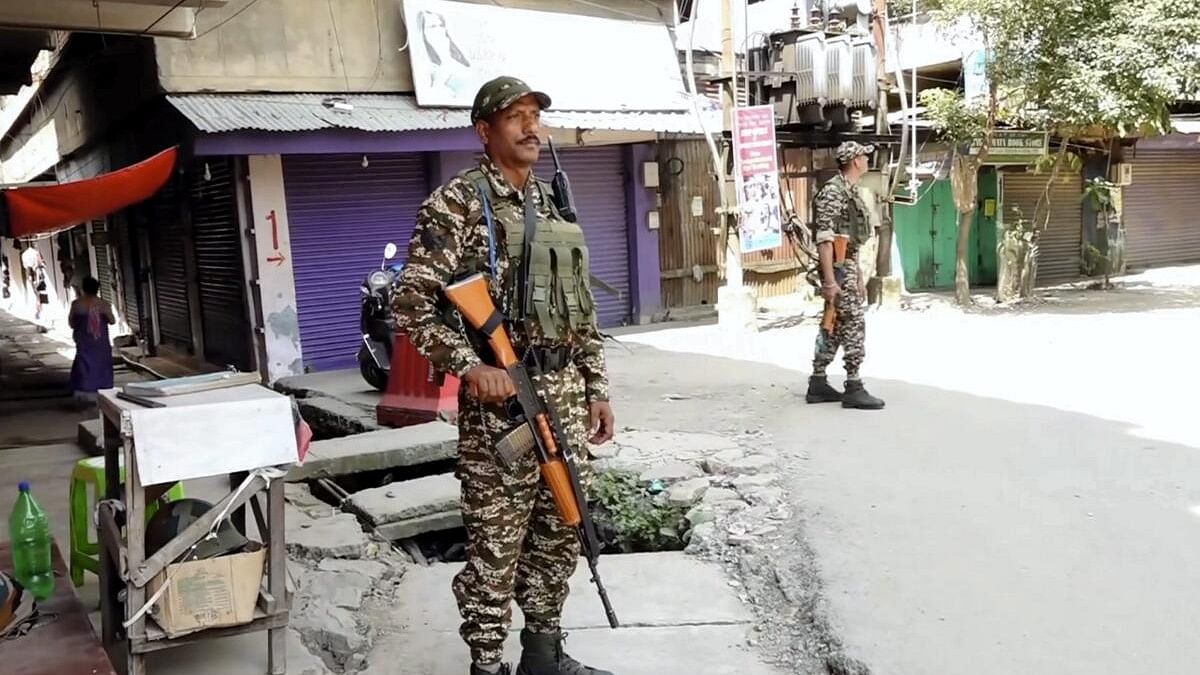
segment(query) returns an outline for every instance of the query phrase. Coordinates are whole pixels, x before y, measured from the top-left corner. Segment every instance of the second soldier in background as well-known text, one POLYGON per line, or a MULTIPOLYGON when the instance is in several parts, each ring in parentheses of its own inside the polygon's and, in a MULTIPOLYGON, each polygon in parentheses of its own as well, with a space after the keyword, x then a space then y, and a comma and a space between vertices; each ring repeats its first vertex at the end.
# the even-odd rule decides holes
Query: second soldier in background
POLYGON ((832 331, 820 330, 817 338, 812 372, 806 397, 808 403, 841 402, 843 407, 859 409, 882 409, 884 402, 868 393, 862 383, 859 371, 865 357, 865 287, 858 261, 858 250, 870 240, 872 233, 868 214, 857 184, 869 168, 868 157, 874 150, 873 146, 847 141, 838 146, 836 154, 840 172, 823 186, 814 199, 815 241, 818 251, 821 295, 836 308, 836 320, 832 331), (826 369, 835 359, 839 346, 842 350, 846 375, 845 392, 840 392, 828 383, 826 369), (834 240, 841 236, 846 243, 844 260, 836 260, 834 240))

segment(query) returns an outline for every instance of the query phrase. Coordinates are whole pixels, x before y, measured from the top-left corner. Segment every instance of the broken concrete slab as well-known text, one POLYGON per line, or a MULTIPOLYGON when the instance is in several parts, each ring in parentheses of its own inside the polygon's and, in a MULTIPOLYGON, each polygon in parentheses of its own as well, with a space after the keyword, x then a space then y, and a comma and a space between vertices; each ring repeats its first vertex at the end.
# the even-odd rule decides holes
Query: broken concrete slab
POLYGON ((647 457, 656 457, 671 458, 679 456, 681 449, 694 456, 704 456, 739 447, 737 442, 726 437, 714 434, 687 432, 633 431, 621 432, 613 442, 623 450, 634 449, 640 454, 647 457))
POLYGON ((710 487, 710 483, 707 477, 702 476, 684 481, 673 485, 667 492, 668 503, 677 506, 690 506, 701 500, 710 487))
POLYGON ((300 594, 317 602, 352 611, 359 610, 372 587, 372 578, 353 572, 319 570, 310 570, 303 574, 300 584, 300 594))
POLYGON ((333 506, 321 500, 314 495, 308 485, 298 484, 285 484, 285 501, 287 505, 302 513, 310 519, 330 517, 336 512, 333 506))
POLYGON ((312 519, 294 524, 288 521, 286 529, 288 553, 294 556, 318 561, 327 558, 362 558, 367 550, 370 540, 355 516, 347 513, 338 513, 328 518, 312 519))
POLYGON ((777 474, 765 473, 764 474, 748 475, 738 476, 732 480, 732 485, 734 489, 741 493, 757 487, 766 487, 776 485, 779 481, 779 477, 777 474))
POLYGON ((702 499, 702 503, 708 505, 741 500, 739 494, 735 491, 731 489, 719 487, 714 487, 706 491, 702 499))
MULTIPOLYGON (((663 626, 708 623, 734 623, 751 621, 751 613, 729 587, 720 567, 682 552, 665 552, 601 556, 599 569, 617 614, 624 626, 663 626)), ((432 630, 454 632, 461 622, 450 588, 452 578, 464 565, 457 563, 409 568, 399 586, 395 607, 402 624, 432 630)), ((571 580, 571 592, 564 609, 562 624, 565 630, 608 626, 601 604, 591 583, 587 565, 581 560, 571 580)), ((520 610, 514 605, 514 630, 524 625, 520 610)))
POLYGON ((369 649, 371 643, 360 628, 352 611, 322 603, 311 602, 302 604, 292 610, 289 619, 290 626, 298 631, 305 645, 311 650, 328 652, 337 663, 344 663, 352 655, 369 649))
MULTIPOLYGON (((605 556, 599 565, 623 629, 614 632, 608 626, 585 565, 580 565, 571 581, 572 590, 565 607, 562 627, 571 633, 567 646, 571 654, 586 663, 626 675, 659 675, 663 673, 717 673, 723 675, 776 675, 783 672, 764 665, 747 649, 753 618, 729 585, 720 567, 681 552, 605 556)), ((469 670, 469 655, 456 630, 461 620, 449 589, 452 576, 463 567, 459 564, 441 564, 412 569, 401 585, 393 616, 405 630, 380 638, 363 675, 390 675, 397 672, 427 675, 458 675, 469 670)), ((520 646, 515 632, 524 625, 520 610, 514 606, 513 634, 505 645, 509 660, 519 659, 520 646)))
MULTIPOLYGON (((628 627, 615 631, 605 628, 576 630, 571 632, 566 648, 571 655, 586 664, 625 675, 705 674, 710 675, 780 675, 783 671, 763 663, 746 647, 752 633, 747 625, 696 625, 672 627, 628 627)), ((370 658, 368 667, 361 675, 460 675, 469 671, 470 661, 465 645, 456 632, 436 631, 407 631, 381 639, 370 658)), ((505 660, 515 663, 520 659, 520 645, 514 636, 505 643, 505 660)))
POLYGON ((369 560, 325 559, 318 564, 318 569, 323 571, 354 574, 369 580, 373 583, 384 578, 393 572, 398 571, 379 561, 369 560))
POLYGON ((289 482, 348 475, 362 472, 418 465, 451 459, 457 455, 457 427, 438 421, 397 429, 384 429, 313 442, 303 464, 290 469, 287 478, 289 482))
POLYGON ((318 437, 333 438, 379 430, 383 428, 376 422, 374 410, 327 396, 312 395, 297 400, 301 415, 318 437))
MULTIPOLYGON (((217 672, 223 675, 261 675, 267 672, 268 658, 265 639, 261 632, 222 638, 218 641, 205 640, 149 654, 147 672, 163 675, 212 675, 217 672)), ((287 670, 288 675, 333 675, 333 671, 317 656, 311 653, 304 645, 298 632, 292 627, 287 634, 286 646, 287 670)))
POLYGON ((440 474, 407 481, 400 481, 378 488, 369 489, 353 494, 347 501, 347 507, 365 516, 373 525, 378 526, 451 510, 458 507, 461 491, 460 483, 453 474, 440 474))
POLYGON ((703 476, 703 472, 696 464, 687 462, 670 462, 665 464, 652 467, 643 472, 640 477, 643 482, 661 481, 665 483, 673 483, 685 481, 703 476))
POLYGON ((454 510, 437 513, 379 526, 376 530, 380 536, 392 541, 410 538, 424 533, 445 531, 463 527, 463 521, 461 510, 454 510))
POLYGON ((728 473, 730 463, 743 458, 747 453, 739 447, 734 449, 724 450, 707 457, 704 462, 705 468, 709 473, 718 474, 728 473))
POLYGON ((764 455, 751 455, 729 462, 724 473, 744 475, 757 475, 773 469, 775 466, 775 462, 774 458, 764 455))

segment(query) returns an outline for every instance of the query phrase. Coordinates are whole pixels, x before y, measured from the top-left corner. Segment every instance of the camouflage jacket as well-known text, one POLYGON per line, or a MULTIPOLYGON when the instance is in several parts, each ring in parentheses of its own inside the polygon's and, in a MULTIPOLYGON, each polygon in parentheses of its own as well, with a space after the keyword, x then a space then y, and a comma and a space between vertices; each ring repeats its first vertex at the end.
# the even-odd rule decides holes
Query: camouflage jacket
POLYGON ((856 240, 852 219, 852 209, 857 209, 857 216, 870 236, 867 209, 858 190, 840 173, 824 184, 814 199, 814 217, 815 243, 819 244, 833 240, 835 234, 850 235, 850 240, 847 250, 847 258, 854 259, 859 246, 864 243, 866 238, 856 240))
MULTIPOLYGON (((446 325, 440 310, 441 292, 455 274, 464 270, 483 271, 488 267, 488 230, 484 215, 484 206, 476 187, 463 172, 433 192, 419 208, 407 260, 393 290, 392 307, 398 326, 406 332, 416 349, 440 370, 461 377, 481 361, 459 328, 446 325)), ((597 327, 593 324, 580 334, 573 336, 574 362, 584 379, 587 399, 591 401, 608 401, 608 386, 603 343, 597 327)), ((523 222, 507 222, 498 214, 495 220, 497 268, 491 282, 492 297, 499 300, 499 309, 507 316, 512 316, 509 300, 520 262, 510 258, 504 244, 507 228, 524 228, 523 222)), ((483 157, 478 168, 492 185, 494 199, 510 200, 523 207, 525 194, 511 185, 490 159, 483 157)), ((509 322, 508 329, 516 348, 520 350, 530 344, 518 322, 509 322)), ((553 214, 551 204, 542 202, 537 189, 530 191, 542 215, 553 214)), ((522 208, 506 210, 520 214, 522 208)), ((540 346, 561 346, 562 342, 540 346)))

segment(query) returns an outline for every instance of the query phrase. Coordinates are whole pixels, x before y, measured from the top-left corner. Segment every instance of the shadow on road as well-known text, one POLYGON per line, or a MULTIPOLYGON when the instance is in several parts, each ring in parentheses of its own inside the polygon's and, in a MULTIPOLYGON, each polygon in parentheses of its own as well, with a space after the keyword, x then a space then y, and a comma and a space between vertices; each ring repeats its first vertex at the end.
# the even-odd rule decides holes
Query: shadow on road
MULTIPOLYGON (((889 408, 876 414, 803 403, 806 373, 768 365, 633 346, 633 354, 610 361, 619 426, 761 436, 761 451, 779 457, 798 515, 793 525, 816 551, 815 564, 774 552, 772 560, 784 567, 779 598, 754 600, 764 623, 803 632, 813 619, 788 621, 789 612, 825 608, 850 656, 862 659, 877 673, 1191 673, 1200 655, 1189 626, 1200 625, 1200 579, 1193 572, 1200 567, 1200 454, 1196 447, 1142 438, 1136 425, 1083 414, 892 380, 869 380, 870 389, 887 400, 889 408), (797 597, 787 578, 817 574, 820 598, 797 597)), ((810 638, 798 633, 790 641, 800 645, 810 638)))

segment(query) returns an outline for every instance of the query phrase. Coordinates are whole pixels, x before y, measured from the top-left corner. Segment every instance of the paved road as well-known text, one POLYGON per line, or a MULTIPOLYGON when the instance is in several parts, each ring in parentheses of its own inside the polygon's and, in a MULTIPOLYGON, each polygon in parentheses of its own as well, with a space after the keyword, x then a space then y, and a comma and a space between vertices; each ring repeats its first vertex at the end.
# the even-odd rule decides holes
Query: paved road
POLYGON ((723 340, 713 328, 689 328, 624 338, 676 353, 637 348, 633 355, 614 350, 612 364, 623 423, 763 429, 772 435, 789 463, 792 492, 818 557, 828 606, 850 653, 879 673, 911 675, 1195 673, 1200 654, 1193 632, 1200 618, 1200 424, 1195 424, 1194 401, 1200 363, 1193 350, 1200 327, 1200 275, 1193 269, 1161 272, 1127 281, 1124 290, 1106 293, 1058 293, 1053 301, 1023 313, 994 311, 972 316, 940 309, 872 316, 869 325, 868 385, 889 402, 886 412, 868 413, 805 405, 800 400, 814 333, 811 323, 767 332, 748 340, 723 340), (694 353, 737 356, 731 361, 694 353))

